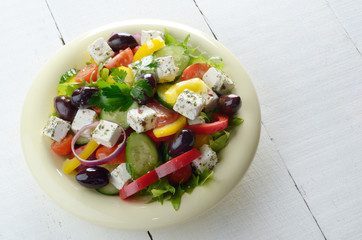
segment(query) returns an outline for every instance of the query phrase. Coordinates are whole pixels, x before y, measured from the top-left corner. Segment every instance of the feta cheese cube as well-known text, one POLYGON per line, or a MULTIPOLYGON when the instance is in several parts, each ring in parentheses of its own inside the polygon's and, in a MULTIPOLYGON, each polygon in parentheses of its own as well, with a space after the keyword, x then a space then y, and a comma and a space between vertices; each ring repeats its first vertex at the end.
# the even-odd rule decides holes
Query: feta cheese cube
POLYGON ((214 167, 217 163, 218 160, 216 152, 214 152, 208 144, 203 144, 205 145, 201 146, 200 150, 202 154, 199 158, 195 159, 191 164, 197 171, 202 172, 206 169, 210 169, 214 167))
POLYGON ((113 184, 118 190, 122 189, 124 185, 131 181, 132 181, 132 179, 126 168, 126 163, 121 163, 118 167, 111 172, 110 180, 109 180, 111 184, 113 184))
POLYGON ((141 45, 145 44, 146 42, 155 38, 159 37, 163 39, 164 39, 164 34, 162 32, 154 30, 150 30, 148 31, 142 30, 141 33, 141 45))
POLYGON ((203 107, 204 107, 205 101, 200 95, 190 90, 186 89, 178 96, 176 103, 173 107, 174 110, 179 113, 191 120, 195 120, 196 118, 200 113, 203 107))
POLYGON ((157 114, 154 110, 146 106, 142 105, 142 106, 136 109, 129 110, 127 114, 127 121, 132 129, 133 129, 138 133, 144 132, 149 130, 155 128, 156 124, 156 120, 157 114))
POLYGON ((233 82, 226 74, 219 70, 213 67, 211 67, 203 76, 203 80, 211 89, 220 94, 224 94, 228 93, 234 88, 234 84, 233 82))
POLYGON ((205 117, 203 117, 199 115, 200 116, 198 116, 193 120, 188 119, 188 125, 192 125, 201 124, 206 122, 204 118, 205 117))
POLYGON ((62 119, 55 116, 50 116, 47 123, 43 130, 43 134, 58 142, 62 140, 67 134, 70 128, 70 126, 69 122, 65 121, 62 119))
POLYGON ((156 58, 155 61, 158 62, 158 67, 156 68, 156 72, 158 83, 172 82, 175 78, 177 73, 179 70, 179 68, 175 66, 174 60, 172 56, 166 56, 168 57, 164 57, 156 58))
MULTIPOLYGON (((71 126, 73 132, 75 133, 81 129, 81 128, 94 122, 97 120, 97 114, 95 111, 88 109, 79 109, 76 114, 71 126)), ((88 129, 80 135, 89 139, 91 138, 91 132, 94 130, 92 129, 88 129)))
POLYGON ((88 46, 88 52, 93 60, 99 65, 99 64, 104 62, 107 58, 111 57, 115 54, 114 53, 113 51, 106 41, 102 38, 98 38, 98 39, 88 46))
POLYGON ((114 146, 122 133, 122 130, 119 124, 104 120, 101 120, 100 122, 95 129, 92 134, 92 138, 99 144, 103 145, 110 148, 114 146))
POLYGON ((218 100, 219 98, 217 94, 213 91, 212 90, 212 89, 207 86, 206 87, 206 91, 199 94, 205 99, 205 111, 208 112, 212 111, 213 110, 217 107, 218 100))

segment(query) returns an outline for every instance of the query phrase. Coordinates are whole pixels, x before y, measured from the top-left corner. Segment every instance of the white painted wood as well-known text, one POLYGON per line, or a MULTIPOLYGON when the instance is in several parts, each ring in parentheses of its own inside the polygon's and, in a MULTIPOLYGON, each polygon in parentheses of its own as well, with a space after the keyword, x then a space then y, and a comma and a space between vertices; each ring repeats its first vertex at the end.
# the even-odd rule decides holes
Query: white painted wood
POLYGON ((214 208, 196 219, 183 224, 166 229, 151 231, 155 239, 169 239, 171 232, 173 240, 184 239, 241 239, 245 240, 270 239, 323 239, 322 235, 299 193, 292 182, 283 162, 264 128, 262 127, 260 143, 256 156, 246 175, 236 188, 220 203, 214 208))
POLYGON ((173 21, 193 26, 205 32, 210 33, 208 26, 207 26, 197 8, 192 0, 182 1, 175 1, 171 2, 165 0, 141 1, 123 0, 125 1, 109 0, 94 1, 82 0, 77 1, 67 0, 63 1, 49 0, 48 1, 60 30, 66 42, 71 40, 79 35, 92 29, 112 22, 139 18, 146 19, 159 19, 173 21))
POLYGON ((349 37, 358 49, 361 54, 362 52, 362 30, 361 26, 362 20, 362 0, 347 0, 343 1, 333 0, 327 0, 329 6, 333 11, 341 24, 344 28, 348 37, 349 37))
MULTIPOLYGON (((360 190, 362 183, 361 138, 362 98, 362 59, 353 42, 338 19, 325 1, 270 1, 266 0, 252 1, 226 1, 217 9, 212 7, 217 1, 198 0, 199 6, 207 17, 211 27, 219 39, 235 52, 248 71, 256 84, 262 106, 263 121, 270 136, 272 136, 281 155, 327 239, 362 239, 362 195, 360 190), (225 12, 229 14, 230 18, 224 18, 225 12)), ((359 11, 356 5, 345 4, 345 12, 359 11)), ((358 21, 351 16, 350 22, 358 21)), ((361 32, 356 31, 360 40, 361 32)))

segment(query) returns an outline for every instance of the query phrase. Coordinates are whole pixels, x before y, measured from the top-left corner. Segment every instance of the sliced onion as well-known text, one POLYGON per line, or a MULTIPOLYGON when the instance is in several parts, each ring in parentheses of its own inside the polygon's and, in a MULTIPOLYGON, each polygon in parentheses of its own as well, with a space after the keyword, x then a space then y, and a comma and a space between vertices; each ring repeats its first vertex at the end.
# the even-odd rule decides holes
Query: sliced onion
POLYGON ((113 153, 108 156, 104 158, 100 159, 87 160, 79 157, 74 148, 77 140, 83 132, 90 128, 93 128, 97 126, 100 122, 98 121, 91 124, 85 126, 78 131, 75 135, 72 140, 71 146, 72 152, 74 155, 83 165, 92 166, 100 165, 105 164, 111 161, 121 154, 121 152, 125 149, 126 145, 127 136, 124 129, 121 127, 122 132, 123 136, 123 140, 118 146, 113 153))
POLYGON ((133 34, 134 39, 135 38, 139 45, 141 45, 141 34, 139 33, 135 33, 137 34, 133 34))

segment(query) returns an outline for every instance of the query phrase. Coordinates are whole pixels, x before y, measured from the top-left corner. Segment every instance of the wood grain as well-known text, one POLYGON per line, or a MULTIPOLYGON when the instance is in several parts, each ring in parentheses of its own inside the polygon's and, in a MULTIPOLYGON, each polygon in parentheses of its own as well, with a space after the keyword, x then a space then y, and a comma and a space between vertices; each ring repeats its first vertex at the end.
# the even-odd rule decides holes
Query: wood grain
MULTIPOLYGON (((273 137, 275 143, 291 174, 327 239, 361 239, 362 230, 361 195, 359 189, 362 183, 361 162, 362 149, 361 126, 362 83, 360 79, 362 71, 362 59, 353 42, 329 6, 326 1, 242 1, 238 2, 228 1, 217 9, 211 7, 215 2, 199 0, 198 4, 208 18, 211 27, 220 40, 235 52, 248 70, 257 87, 262 107, 263 121, 269 134, 273 137), (222 24, 218 21, 226 11, 231 17, 224 20, 222 24), (239 18, 236 23, 233 17, 239 18)), ((350 8, 357 7, 352 4, 350 8)))

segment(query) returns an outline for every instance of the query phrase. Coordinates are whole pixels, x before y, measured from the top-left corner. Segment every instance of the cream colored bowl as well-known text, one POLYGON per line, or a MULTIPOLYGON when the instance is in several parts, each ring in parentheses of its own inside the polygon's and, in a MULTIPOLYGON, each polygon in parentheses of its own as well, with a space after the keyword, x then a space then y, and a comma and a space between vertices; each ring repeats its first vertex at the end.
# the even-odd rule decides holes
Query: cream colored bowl
POLYGON ((21 133, 23 152, 29 168, 42 189, 57 203, 71 213, 83 219, 103 226, 121 229, 148 230, 182 222, 202 213, 216 204, 231 191, 241 179, 251 162, 257 149, 260 133, 260 111, 257 96, 252 83, 244 69, 235 56, 220 43, 210 36, 190 27, 172 22, 153 20, 133 20, 106 25, 86 33, 75 39, 59 50, 46 64, 34 80, 29 91, 24 104, 21 122, 21 133), (238 115, 246 121, 233 132, 229 144, 219 155, 220 160, 214 170, 214 177, 203 186, 196 188, 191 195, 186 194, 182 197, 180 210, 175 211, 168 200, 162 205, 157 202, 147 204, 139 199, 122 200, 117 196, 106 196, 80 186, 73 177, 62 172, 63 157, 58 156, 50 150, 51 140, 42 135, 42 130, 52 109, 53 99, 57 94, 55 89, 62 74, 70 68, 82 68, 89 59, 87 52, 87 46, 98 37, 108 38, 112 32, 117 31, 133 33, 139 33, 142 29, 147 30, 155 29, 163 31, 165 27, 176 39, 184 39, 187 34, 191 34, 190 43, 194 46, 198 46, 212 56, 221 56, 225 63, 224 71, 235 81, 236 87, 235 92, 242 97, 243 105, 238 115))

